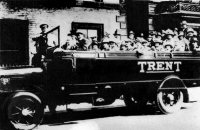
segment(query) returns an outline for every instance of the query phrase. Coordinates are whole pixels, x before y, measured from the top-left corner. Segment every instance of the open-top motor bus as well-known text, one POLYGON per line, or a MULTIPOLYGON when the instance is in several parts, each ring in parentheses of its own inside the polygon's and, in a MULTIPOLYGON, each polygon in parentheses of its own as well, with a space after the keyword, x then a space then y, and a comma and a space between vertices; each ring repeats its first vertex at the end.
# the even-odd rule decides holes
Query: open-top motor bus
POLYGON ((156 104, 162 113, 173 113, 181 109, 183 102, 189 102, 188 87, 195 87, 200 85, 200 52, 174 52, 170 53, 162 52, 154 52, 146 54, 139 54, 141 53, 119 51, 115 52, 105 51, 77 51, 61 50, 51 51, 42 62, 43 66, 39 67, 30 66, 2 67, 0 70, 0 95, 1 109, 0 116, 3 124, 15 129, 33 129, 43 121, 44 109, 46 105, 49 105, 50 110, 54 109, 56 105, 60 105, 73 103, 88 102, 97 106, 111 104, 119 97, 123 97, 125 103, 128 109, 133 111, 144 107, 148 103, 156 104))

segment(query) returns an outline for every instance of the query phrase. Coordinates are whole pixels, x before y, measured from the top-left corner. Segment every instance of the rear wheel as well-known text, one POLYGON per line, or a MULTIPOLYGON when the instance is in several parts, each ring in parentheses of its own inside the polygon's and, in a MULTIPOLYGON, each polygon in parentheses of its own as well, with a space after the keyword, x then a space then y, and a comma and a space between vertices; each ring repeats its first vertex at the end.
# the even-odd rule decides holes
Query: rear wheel
POLYGON ((162 112, 167 114, 168 113, 174 113, 181 109, 181 108, 183 104, 183 97, 184 99, 183 93, 179 90, 159 90, 158 94, 157 95, 157 104, 160 109, 162 112))
POLYGON ((39 125, 42 121, 44 113, 44 108, 43 108, 41 100, 35 95, 31 93, 25 92, 20 92, 11 97, 8 102, 6 106, 5 105, 6 118, 8 122, 8 125, 12 127, 12 128, 24 130, 30 130, 34 128, 39 125))

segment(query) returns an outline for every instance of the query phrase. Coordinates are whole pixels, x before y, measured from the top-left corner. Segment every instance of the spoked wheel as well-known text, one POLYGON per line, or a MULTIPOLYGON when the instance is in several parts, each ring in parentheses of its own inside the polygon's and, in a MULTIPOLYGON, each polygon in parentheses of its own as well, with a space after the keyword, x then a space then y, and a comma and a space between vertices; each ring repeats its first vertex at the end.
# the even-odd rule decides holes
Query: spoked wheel
POLYGON ((29 93, 18 93, 12 97, 7 105, 7 109, 6 111, 8 123, 10 126, 16 129, 25 130, 30 130, 34 128, 39 125, 42 121, 44 113, 44 110, 41 101, 36 95, 29 93))
POLYGON ((157 95, 157 102, 158 106, 162 112, 167 114, 168 113, 174 113, 181 109, 181 108, 183 104, 183 93, 179 90, 160 90, 157 95))

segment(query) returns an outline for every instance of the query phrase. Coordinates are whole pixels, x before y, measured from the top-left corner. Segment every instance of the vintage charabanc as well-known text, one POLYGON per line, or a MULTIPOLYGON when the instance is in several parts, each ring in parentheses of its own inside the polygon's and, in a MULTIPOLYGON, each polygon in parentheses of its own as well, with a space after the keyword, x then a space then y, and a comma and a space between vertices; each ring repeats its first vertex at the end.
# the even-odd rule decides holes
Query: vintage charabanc
POLYGON ((2 67, 0 70, 0 94, 1 110, 0 114, 1 118, 1 124, 16 129, 33 129, 42 122, 44 114, 44 109, 48 104, 50 111, 54 111, 56 105, 60 105, 73 103, 88 102, 97 106, 111 104, 118 98, 123 98, 128 110, 139 110, 149 103, 157 105, 161 112, 166 113, 173 113, 181 109, 183 102, 189 102, 188 87, 196 87, 200 85, 200 52, 175 52, 169 53, 163 52, 143 54, 132 52, 124 52, 120 51, 116 52, 102 51, 73 51, 56 49, 56 50, 50 52, 42 62, 40 67, 28 66, 2 67))

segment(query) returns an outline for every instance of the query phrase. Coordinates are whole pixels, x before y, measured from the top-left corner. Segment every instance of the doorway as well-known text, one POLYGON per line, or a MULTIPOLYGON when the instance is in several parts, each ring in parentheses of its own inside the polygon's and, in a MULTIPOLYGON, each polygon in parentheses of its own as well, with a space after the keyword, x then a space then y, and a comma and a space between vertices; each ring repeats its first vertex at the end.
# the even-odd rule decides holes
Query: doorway
POLYGON ((7 65, 5 66, 14 65, 24 65, 29 63, 29 51, 28 32, 28 24, 29 24, 28 20, 10 19, 0 19, 0 65, 7 65))

